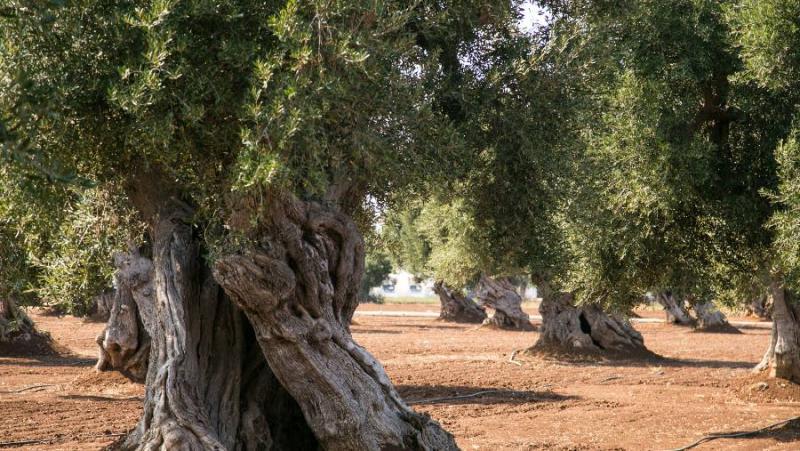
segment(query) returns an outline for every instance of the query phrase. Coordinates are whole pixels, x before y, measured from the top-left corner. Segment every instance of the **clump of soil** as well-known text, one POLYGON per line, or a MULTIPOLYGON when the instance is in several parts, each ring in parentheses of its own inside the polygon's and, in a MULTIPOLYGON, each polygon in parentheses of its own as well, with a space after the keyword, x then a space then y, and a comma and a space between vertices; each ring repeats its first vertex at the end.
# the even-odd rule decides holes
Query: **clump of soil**
POLYGON ((583 349, 571 348, 549 344, 545 345, 541 344, 538 344, 519 353, 520 356, 529 356, 559 362, 582 363, 593 363, 597 362, 630 360, 643 361, 658 363, 663 357, 651 351, 647 350, 635 352, 600 351, 589 349, 583 349))
POLYGON ((739 398, 747 402, 764 403, 775 403, 796 402, 800 403, 800 385, 787 380, 769 377, 767 372, 762 372, 758 373, 751 373, 731 380, 730 386, 739 398))

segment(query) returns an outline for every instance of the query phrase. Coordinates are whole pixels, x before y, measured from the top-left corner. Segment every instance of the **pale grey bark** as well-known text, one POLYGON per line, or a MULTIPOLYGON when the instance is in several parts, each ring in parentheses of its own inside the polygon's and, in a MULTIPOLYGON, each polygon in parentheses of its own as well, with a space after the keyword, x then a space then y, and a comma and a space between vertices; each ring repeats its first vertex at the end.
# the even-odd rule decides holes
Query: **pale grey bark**
POLYGON ((667 323, 690 326, 695 326, 695 320, 690 315, 686 308, 684 300, 676 298, 671 292, 662 292, 657 294, 656 299, 662 306, 665 310, 667 323))
POLYGON ((696 328, 701 331, 733 333, 740 333, 739 330, 732 326, 728 321, 726 317, 711 301, 703 300, 690 299, 689 303, 697 318, 696 328))
POLYGON ((148 286, 147 292, 152 292, 152 270, 142 272, 131 269, 132 265, 140 264, 152 269, 152 263, 142 257, 137 250, 132 250, 128 253, 119 253, 114 256, 116 268, 113 297, 110 303, 109 317, 106 326, 96 340, 99 350, 99 357, 95 368, 99 371, 118 371, 136 381, 144 381, 147 371, 150 349, 150 339, 140 317, 137 305, 133 295, 134 286, 148 286), (139 281, 138 276, 144 279, 139 281))
POLYGON ((771 285, 771 290, 773 301, 773 327, 769 346, 761 362, 756 366, 755 371, 769 371, 769 376, 790 380, 800 384, 800 323, 800 307, 790 299, 790 293, 781 280, 774 280, 771 285))
POLYGON ((465 296, 457 290, 453 290, 447 284, 440 280, 434 284, 433 291, 438 295, 441 305, 441 310, 439 320, 444 321, 463 323, 482 323, 487 317, 485 309, 479 306, 473 301, 465 296))
POLYGON ((602 308, 596 305, 588 305, 576 306, 572 295, 568 293, 545 293, 539 308, 543 320, 539 339, 531 350, 574 352, 607 353, 626 355, 650 354, 644 345, 643 336, 631 326, 629 321, 619 316, 605 313, 602 308))
POLYGON ((521 330, 535 330, 530 322, 529 315, 523 311, 521 306, 522 298, 511 283, 506 278, 495 279, 483 274, 478 284, 476 295, 482 305, 494 310, 494 314, 484 320, 483 324, 504 329, 521 330))

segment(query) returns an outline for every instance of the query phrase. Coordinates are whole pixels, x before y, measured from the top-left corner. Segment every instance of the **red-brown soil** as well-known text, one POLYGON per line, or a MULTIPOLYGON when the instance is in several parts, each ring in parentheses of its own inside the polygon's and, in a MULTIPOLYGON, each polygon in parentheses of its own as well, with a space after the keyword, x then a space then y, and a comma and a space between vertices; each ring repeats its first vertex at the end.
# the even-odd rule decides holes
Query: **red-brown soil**
MULTIPOLYGON (((403 396, 419 410, 429 413, 453 433, 463 450, 661 450, 685 445, 710 432, 751 430, 800 414, 800 387, 749 373, 766 349, 770 330, 763 327, 744 327, 741 334, 705 334, 662 324, 636 324, 649 348, 666 359, 597 360, 587 359, 556 360, 540 356, 516 355, 522 367, 508 361, 513 350, 531 346, 537 338, 537 332, 507 332, 439 322, 431 318, 375 317, 359 316, 352 330, 357 340, 381 360, 403 396), (493 392, 470 398, 435 400, 441 398, 466 395, 489 390, 493 392)), ((144 388, 113 373, 96 374, 93 368, 95 352, 94 338, 104 325, 67 317, 33 315, 35 322, 73 355, 58 357, 0 357, 0 442, 44 440, 39 443, 0 446, 28 450, 97 450, 136 424, 144 388)), ((753 438, 718 440, 698 446, 698 450, 800 450, 800 428, 791 426, 753 438)), ((438 306, 411 307, 406 304, 398 306, 369 306, 365 309, 436 310, 438 306)))

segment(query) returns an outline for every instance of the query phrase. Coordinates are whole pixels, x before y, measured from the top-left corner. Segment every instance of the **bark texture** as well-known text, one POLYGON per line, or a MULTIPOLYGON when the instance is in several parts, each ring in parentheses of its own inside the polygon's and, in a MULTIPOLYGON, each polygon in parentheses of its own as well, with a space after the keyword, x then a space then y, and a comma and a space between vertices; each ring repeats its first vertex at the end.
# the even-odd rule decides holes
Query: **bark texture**
POLYGON ((441 303, 441 310, 439 320, 444 321, 462 323, 481 323, 488 318, 485 309, 466 297, 459 291, 453 290, 440 280, 436 282, 433 287, 433 291, 438 295, 441 303))
POLYGON ((671 292, 663 292, 656 295, 656 300, 661 304, 665 311, 667 323, 690 326, 694 326, 696 322, 690 315, 685 306, 685 302, 676 298, 671 292))
POLYGON ((381 365, 350 336, 349 325, 358 301, 358 290, 364 267, 364 248, 361 236, 352 220, 333 206, 282 196, 269 201, 270 207, 265 216, 260 243, 241 254, 227 256, 217 261, 214 271, 216 278, 249 319, 267 362, 279 382, 297 402, 321 447, 327 450, 386 450, 397 449, 450 450, 457 449, 454 438, 427 416, 418 414, 409 408, 397 393, 381 365))
POLYGON ((763 296, 753 300, 747 307, 748 314, 753 315, 763 320, 769 320, 772 318, 773 304, 771 297, 767 296, 763 296))
POLYGON ((37 330, 34 323, 20 307, 10 298, 0 299, 0 355, 44 355, 57 354, 54 344, 49 334, 37 330))
POLYGON ((93 301, 93 307, 91 313, 91 317, 96 320, 107 322, 109 319, 114 305, 116 294, 116 289, 107 289, 95 297, 93 301))
POLYGON ((151 221, 152 259, 133 253, 119 262, 120 277, 128 282, 131 294, 151 341, 150 361, 148 366, 143 414, 135 429, 115 446, 119 449, 156 450, 246 450, 318 449, 318 445, 295 402, 277 381, 256 345, 252 331, 240 312, 215 282, 200 252, 200 245, 188 221, 193 212, 176 201, 164 203, 151 221))
POLYGON ((615 315, 609 315, 596 305, 575 306, 573 296, 567 293, 555 293, 544 297, 539 308, 543 320, 539 339, 532 350, 573 352, 606 353, 624 355, 635 355, 650 354, 644 345, 643 337, 628 321, 615 315))
MULTIPOLYGON (((128 279, 134 277, 152 278, 152 271, 140 274, 134 271, 128 270, 132 262, 141 257, 136 250, 126 254, 116 254, 114 258, 117 269, 114 278, 114 284, 117 288, 113 292, 113 297, 110 304, 110 314, 105 328, 96 339, 99 350, 99 355, 96 367, 97 371, 118 371, 135 381, 143 382, 146 376, 150 350, 150 339, 140 317, 139 311, 133 293, 133 287, 151 285, 150 280, 128 279)), ((153 264, 148 264, 151 269, 153 264)))
POLYGON ((760 363, 756 366, 755 371, 759 372, 768 370, 770 377, 786 379, 800 384, 800 307, 790 297, 790 293, 780 281, 774 281, 771 285, 773 304, 773 325, 771 339, 768 349, 760 363))
POLYGON ((710 301, 690 300, 689 304, 694 311, 697 317, 697 330, 708 332, 733 333, 740 333, 740 331, 729 323, 725 315, 710 301))
POLYGON ((504 329, 521 330, 534 330, 533 326, 530 322, 529 315, 523 311, 521 307, 522 299, 513 286, 506 278, 494 279, 485 275, 482 275, 478 285, 477 293, 476 294, 482 305, 490 308, 494 310, 494 314, 490 317, 484 320, 483 324, 504 329))

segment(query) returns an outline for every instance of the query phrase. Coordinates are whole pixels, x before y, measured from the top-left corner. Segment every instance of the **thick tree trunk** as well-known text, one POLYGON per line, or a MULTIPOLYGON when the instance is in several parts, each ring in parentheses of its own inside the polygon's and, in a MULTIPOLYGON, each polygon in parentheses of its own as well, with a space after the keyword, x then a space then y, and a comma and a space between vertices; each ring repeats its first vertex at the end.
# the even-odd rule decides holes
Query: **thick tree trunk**
POLYGON ((10 298, 0 299, 0 355, 47 355, 57 353, 51 338, 48 334, 37 330, 34 323, 22 309, 10 298))
POLYGON ((602 353, 626 356, 635 355, 652 355, 645 347, 642 335, 632 327, 629 321, 614 315, 606 314, 598 305, 575 306, 573 296, 567 293, 553 293, 544 296, 539 308, 543 320, 539 339, 530 351, 594 353, 602 353))
POLYGON ((129 282, 130 291, 152 343, 147 375, 145 399, 142 418, 134 430, 115 447, 122 449, 153 450, 205 450, 318 449, 317 442, 307 425, 296 403, 276 380, 255 343, 252 331, 243 316, 215 282, 200 253, 200 247, 188 222, 192 212, 176 203, 166 203, 151 223, 153 260, 133 254, 120 262, 120 278, 129 282))
POLYGON ((790 293, 784 286, 782 282, 773 281, 771 287, 773 302, 773 328, 769 347, 762 360, 756 367, 756 371, 762 371, 769 370, 770 377, 786 379, 800 384, 800 305, 795 304, 790 297, 790 293))
POLYGON ((771 297, 767 296, 761 296, 761 297, 754 299, 747 307, 748 314, 755 316, 763 320, 771 320, 772 316, 773 307, 773 303, 771 297))
POLYGON ((364 349, 354 342, 349 330, 349 324, 358 302, 357 294, 364 267, 364 250, 361 235, 350 218, 334 208, 285 196, 271 200, 259 242, 263 244, 240 255, 229 255, 216 261, 215 277, 249 318, 267 361, 278 380, 297 402, 321 447, 328 450, 379 450, 400 449, 445 450, 458 449, 453 438, 434 421, 411 410, 397 393, 381 365, 364 349))
MULTIPOLYGON (((150 339, 140 317, 139 310, 133 294, 133 287, 140 286, 151 286, 152 272, 145 274, 141 274, 128 270, 135 260, 144 259, 134 250, 127 254, 119 253, 114 256, 117 271, 114 277, 116 289, 113 293, 110 310, 110 314, 105 328, 96 339, 99 350, 99 357, 95 368, 99 371, 118 371, 135 381, 141 382, 145 380, 150 351, 150 339), (148 280, 128 279, 131 277, 143 277, 148 280)), ((146 266, 152 267, 152 263, 141 263, 146 266)), ((152 299, 147 299, 148 303, 152 304, 152 299)))
POLYGON ((690 299, 689 304, 694 311, 697 317, 697 330, 707 332, 732 333, 742 333, 729 323, 725 315, 710 301, 705 301, 694 299, 690 299))
POLYGON ((504 329, 523 330, 535 330, 530 321, 528 314, 523 311, 521 307, 522 299, 513 286, 507 279, 494 279, 485 275, 482 275, 478 285, 478 289, 476 295, 483 306, 486 306, 494 310, 494 314, 485 320, 483 324, 504 329))
POLYGON ((439 320, 444 321, 463 323, 482 323, 487 317, 485 310, 470 299, 469 299, 457 290, 453 290, 440 280, 436 282, 433 287, 433 291, 438 295, 441 303, 441 310, 439 320))
POLYGON ((685 301, 676 299, 670 292, 663 292, 656 295, 656 300, 661 304, 665 311, 666 315, 666 323, 690 326, 695 326, 695 320, 690 315, 685 306, 685 301))

